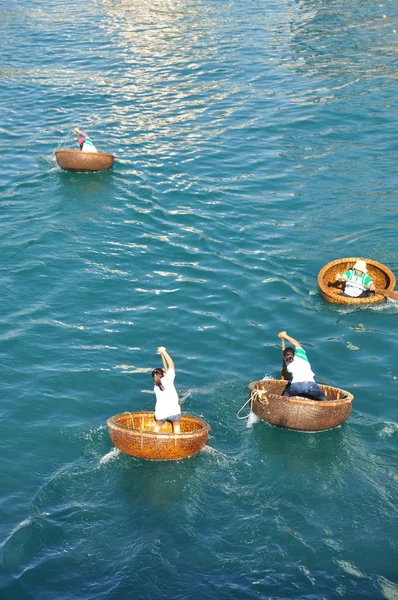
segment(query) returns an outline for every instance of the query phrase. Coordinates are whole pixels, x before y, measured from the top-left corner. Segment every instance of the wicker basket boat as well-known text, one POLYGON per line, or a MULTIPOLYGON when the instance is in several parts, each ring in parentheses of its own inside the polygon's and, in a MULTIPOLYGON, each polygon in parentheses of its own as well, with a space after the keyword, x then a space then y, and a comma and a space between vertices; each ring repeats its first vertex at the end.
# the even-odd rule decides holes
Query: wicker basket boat
POLYGON ((195 455, 204 447, 208 439, 210 427, 203 419, 190 415, 181 415, 180 423, 181 433, 172 434, 172 427, 170 422, 164 423, 159 433, 153 433, 154 417, 154 412, 126 412, 109 418, 107 422, 110 437, 114 445, 120 450, 129 455, 150 460, 174 460, 181 459, 195 455))
MULTIPOLYGON (((352 268, 356 261, 360 259, 356 257, 343 258, 330 262, 321 269, 318 275, 318 284, 323 298, 329 302, 339 304, 352 305, 375 304, 387 301, 383 294, 378 293, 366 298, 353 298, 342 295, 343 290, 343 286, 340 282, 336 282, 336 276, 352 268)), ((393 291, 396 284, 396 280, 394 275, 390 269, 381 263, 369 259, 365 259, 367 266, 369 275, 377 288, 383 289, 387 291, 393 291)))
POLYGON ((327 430, 341 425, 350 415, 352 407, 353 395, 344 390, 330 386, 320 385, 323 391, 329 399, 328 401, 317 401, 299 397, 289 397, 281 395, 287 384, 282 380, 265 380, 250 383, 249 387, 252 403, 252 411, 261 419, 272 425, 295 430, 310 432, 327 430))
POLYGON ((60 167, 65 170, 77 172, 92 172, 108 170, 113 166, 114 160, 114 155, 101 152, 84 152, 80 150, 59 150, 55 152, 57 162, 60 167))

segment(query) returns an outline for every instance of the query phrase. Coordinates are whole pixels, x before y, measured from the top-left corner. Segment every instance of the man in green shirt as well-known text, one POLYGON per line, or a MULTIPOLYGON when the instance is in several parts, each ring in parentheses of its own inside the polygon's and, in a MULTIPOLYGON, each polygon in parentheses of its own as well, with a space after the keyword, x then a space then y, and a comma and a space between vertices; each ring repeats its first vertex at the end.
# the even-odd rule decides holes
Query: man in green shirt
POLYGON ((350 297, 361 298, 368 297, 374 294, 375 287, 373 282, 367 273, 367 266, 365 261, 359 258, 355 263, 352 269, 348 270, 342 275, 338 273, 336 280, 345 282, 344 295, 350 297))
POLYGON ((305 351, 297 340, 288 335, 286 331, 282 331, 278 333, 279 338, 288 340, 294 347, 288 347, 283 350, 283 357, 288 372, 292 377, 282 395, 285 396, 299 396, 320 401, 327 401, 328 399, 320 387, 315 381, 314 374, 312 370, 305 351))

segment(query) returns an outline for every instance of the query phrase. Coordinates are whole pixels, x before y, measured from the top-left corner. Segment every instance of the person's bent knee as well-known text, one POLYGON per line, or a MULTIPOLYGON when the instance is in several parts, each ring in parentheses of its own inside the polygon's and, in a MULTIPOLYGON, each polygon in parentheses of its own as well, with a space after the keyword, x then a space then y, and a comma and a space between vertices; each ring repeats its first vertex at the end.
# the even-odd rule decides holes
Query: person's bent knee
POLYGON ((287 397, 291 396, 291 391, 290 393, 291 386, 291 382, 289 382, 282 393, 282 396, 287 396, 287 397))

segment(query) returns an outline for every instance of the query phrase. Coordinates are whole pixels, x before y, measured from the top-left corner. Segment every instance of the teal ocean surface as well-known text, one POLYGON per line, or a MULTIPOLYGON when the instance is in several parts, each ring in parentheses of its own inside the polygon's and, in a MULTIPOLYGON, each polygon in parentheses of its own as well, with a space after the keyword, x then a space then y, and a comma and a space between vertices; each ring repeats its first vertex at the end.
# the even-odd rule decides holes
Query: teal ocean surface
POLYGON ((398 599, 397 441, 398 437, 398 303, 391 301, 369 308, 351 308, 325 303, 317 288, 317 273, 325 263, 343 256, 361 256, 383 262, 398 276, 397 211, 397 85, 398 7, 392 2, 325 0, 197 0, 89 0, 85 2, 3 0, 0 7, 1 86, 0 137, 1 282, 0 311, 1 401, 0 600, 108 600, 353 599, 398 599), (277 332, 283 328, 303 344, 319 381, 350 390, 355 396, 351 417, 340 428, 316 434, 305 434, 236 419, 251 380, 279 376, 281 349, 277 332), (123 455, 111 445, 106 419, 119 412, 154 409, 151 370, 161 364, 155 348, 164 344, 176 362, 176 387, 186 399, 182 410, 201 416, 212 426, 208 446, 194 458, 175 462, 149 462, 123 455), (117 154, 113 170, 86 175, 61 171, 54 158, 56 148, 77 148, 73 126, 89 132, 98 149, 117 154))

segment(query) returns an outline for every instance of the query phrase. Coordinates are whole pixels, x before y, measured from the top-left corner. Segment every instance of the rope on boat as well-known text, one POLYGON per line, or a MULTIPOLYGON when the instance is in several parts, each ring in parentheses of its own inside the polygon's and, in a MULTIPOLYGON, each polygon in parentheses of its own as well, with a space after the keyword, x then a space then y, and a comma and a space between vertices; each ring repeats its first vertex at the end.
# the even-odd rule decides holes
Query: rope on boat
POLYGON ((261 404, 266 405, 268 405, 269 401, 268 403, 267 392, 264 390, 260 390, 254 389, 256 390, 252 390, 252 396, 254 395, 253 401, 256 400, 258 400, 261 404), (263 398, 264 396, 264 400, 263 398))
POLYGON ((129 411, 125 411, 124 415, 125 414, 129 414, 131 418, 131 427, 134 429, 136 429, 135 426, 133 414, 129 411))
POLYGON ((238 411, 236 414, 236 417, 241 420, 249 418, 249 416, 252 411, 252 403, 250 406, 250 410, 248 414, 242 417, 243 416, 239 416, 241 412, 246 406, 248 403, 252 401, 252 397, 251 394, 249 398, 238 411))
POLYGON ((247 419, 253 411, 252 410, 253 404, 256 399, 262 404, 267 406, 268 402, 266 391, 263 390, 253 389, 248 400, 244 404, 238 411, 236 414, 236 417, 241 420, 247 419), (239 416, 242 411, 250 402, 250 409, 248 414, 244 416, 239 416), (264 395, 266 397, 263 399, 264 395))
POLYGON ((129 414, 131 418, 131 428, 135 430, 141 431, 140 440, 140 444, 141 450, 143 447, 143 443, 144 441, 143 436, 143 432, 142 428, 136 428, 135 425, 133 414, 129 411, 125 411, 124 415, 125 414, 129 414))

